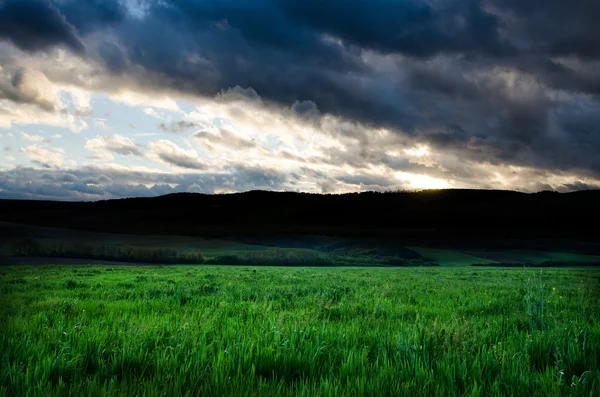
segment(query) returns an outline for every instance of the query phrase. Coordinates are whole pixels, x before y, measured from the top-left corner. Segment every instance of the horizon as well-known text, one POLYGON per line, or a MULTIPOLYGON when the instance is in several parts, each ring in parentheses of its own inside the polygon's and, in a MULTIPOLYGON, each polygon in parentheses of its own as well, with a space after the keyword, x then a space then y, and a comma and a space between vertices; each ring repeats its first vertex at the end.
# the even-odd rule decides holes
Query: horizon
POLYGON ((176 192, 221 193, 268 190, 334 193, 442 188, 495 189, 529 192, 552 190, 563 192, 600 188, 600 129, 599 26, 600 6, 590 1, 578 7, 557 0, 524 4, 511 0, 380 1, 316 2, 274 1, 115 0, 82 2, 71 0, 4 0, 0 8, 0 199, 100 200, 127 197, 153 197, 176 192))
POLYGON ((0 201, 4 200, 21 201, 40 201, 63 202, 96 202, 116 200, 139 199, 150 199, 178 195, 222 196, 231 195, 240 195, 250 193, 280 193, 303 194, 321 196, 338 196, 362 194, 415 194, 429 192, 461 191, 478 192, 482 191, 491 192, 508 192, 528 195, 547 194, 561 194, 559 195, 587 192, 591 192, 600 191, 600 188, 596 189, 571 190, 562 192, 555 190, 523 191, 506 189, 466 188, 465 188, 433 188, 429 189, 399 190, 380 191, 376 190, 356 191, 333 193, 311 192, 284 190, 265 190, 259 189, 231 192, 207 193, 186 191, 161 194, 153 196, 127 196, 111 198, 89 199, 68 198, 64 199, 40 198, 18 198, 0 197, 0 201))

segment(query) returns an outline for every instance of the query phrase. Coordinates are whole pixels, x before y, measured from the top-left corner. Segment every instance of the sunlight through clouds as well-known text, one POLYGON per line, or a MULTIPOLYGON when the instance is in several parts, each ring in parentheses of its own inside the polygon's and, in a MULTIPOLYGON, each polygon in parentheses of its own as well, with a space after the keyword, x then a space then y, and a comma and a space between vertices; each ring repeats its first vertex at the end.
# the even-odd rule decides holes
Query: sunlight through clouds
MULTIPOLYGON (((543 5, 547 19, 534 16, 520 2, 492 0, 483 3, 437 2, 382 2, 365 17, 359 2, 346 5, 346 12, 340 14, 335 2, 325 2, 316 10, 310 2, 300 2, 293 7, 285 2, 231 2, 113 1, 92 2, 8 0, 8 4, 27 11, 12 16, 31 31, 9 29, 0 36, 0 158, 5 178, 29 167, 43 175, 48 166, 69 172, 110 162, 131 170, 141 167, 173 174, 194 174, 198 179, 186 186, 148 182, 146 176, 132 171, 144 183, 131 182, 160 192, 199 186, 206 191, 235 191, 251 188, 320 192, 377 191, 434 188, 497 188, 535 191, 544 189, 564 191, 600 187, 598 71, 600 52, 594 50, 597 27, 588 14, 554 1, 543 5), (554 18, 582 28, 575 32, 557 28, 554 18), (52 32, 45 31, 40 21, 53 21, 52 32), (245 19, 245 6, 258 11, 245 19), (258 15, 270 15, 269 24, 258 15)), ((119 198, 131 189, 130 182, 119 184, 106 195, 119 198)))

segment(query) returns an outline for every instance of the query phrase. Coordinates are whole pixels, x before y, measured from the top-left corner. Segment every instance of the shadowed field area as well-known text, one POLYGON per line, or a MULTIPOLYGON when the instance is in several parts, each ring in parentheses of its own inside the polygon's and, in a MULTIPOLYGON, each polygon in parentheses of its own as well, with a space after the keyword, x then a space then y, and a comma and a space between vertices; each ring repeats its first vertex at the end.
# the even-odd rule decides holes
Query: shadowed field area
POLYGON ((250 236, 246 235, 215 237, 168 235, 138 235, 94 232, 0 222, 0 264, 50 264, 61 263, 98 264, 102 263, 113 264, 133 263, 140 264, 210 264, 264 266, 273 265, 290 266, 423 266, 515 265, 532 266, 591 266, 600 264, 600 244, 569 239, 535 240, 487 241, 485 245, 475 240, 467 240, 451 244, 422 240, 358 237, 342 237, 315 235, 284 235, 250 236))
POLYGON ((314 395, 333 396, 356 395, 482 395, 598 395, 600 391, 600 272, 597 268, 544 270, 469 268, 324 268, 189 266, 29 266, 0 267, 0 348, 2 352, 0 394, 14 396, 29 394, 60 395, 314 395))

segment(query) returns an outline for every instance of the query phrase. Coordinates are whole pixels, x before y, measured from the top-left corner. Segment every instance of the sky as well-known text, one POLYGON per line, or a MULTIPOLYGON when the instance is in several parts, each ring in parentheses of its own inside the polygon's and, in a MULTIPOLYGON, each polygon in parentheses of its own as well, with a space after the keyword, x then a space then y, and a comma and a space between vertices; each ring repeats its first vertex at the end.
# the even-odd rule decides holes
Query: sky
POLYGON ((95 200, 137 196, 153 196, 177 192, 226 193, 259 189, 328 193, 456 188, 569 191, 600 188, 600 23, 600 1, 589 0, 267 0, 0 0, 0 198, 95 200))

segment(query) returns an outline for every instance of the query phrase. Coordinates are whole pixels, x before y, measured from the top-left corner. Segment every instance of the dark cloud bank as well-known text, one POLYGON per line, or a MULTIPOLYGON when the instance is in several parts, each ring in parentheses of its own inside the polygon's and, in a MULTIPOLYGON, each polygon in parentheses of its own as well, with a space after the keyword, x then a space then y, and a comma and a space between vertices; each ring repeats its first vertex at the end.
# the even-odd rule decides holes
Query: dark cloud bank
POLYGON ((226 173, 205 172, 201 173, 188 173, 184 172, 175 174, 108 169, 86 166, 75 169, 48 169, 44 170, 22 167, 0 173, 0 198, 27 199, 80 200, 95 200, 125 197, 148 197, 180 192, 190 192, 212 194, 225 187, 235 191, 264 190, 281 190, 287 180, 287 176, 274 170, 267 170, 239 165, 235 165, 226 173))
MULTIPOLYGON (((313 101, 322 114, 333 114, 371 126, 390 128, 437 150, 452 152, 476 162, 530 167, 559 174, 568 172, 585 177, 600 178, 600 2, 593 0, 570 2, 562 0, 425 0, 307 0, 155 1, 125 2, 106 0, 5 0, 0 2, 0 36, 23 50, 33 52, 61 46, 89 61, 103 65, 110 74, 128 74, 133 80, 142 70, 157 77, 155 89, 172 89, 194 95, 213 96, 232 86, 252 87, 263 100, 288 106, 296 101, 313 101)), ((193 125, 173 123, 160 128, 176 132, 191 129, 193 125)), ((360 144, 369 146, 368 136, 360 144)))

